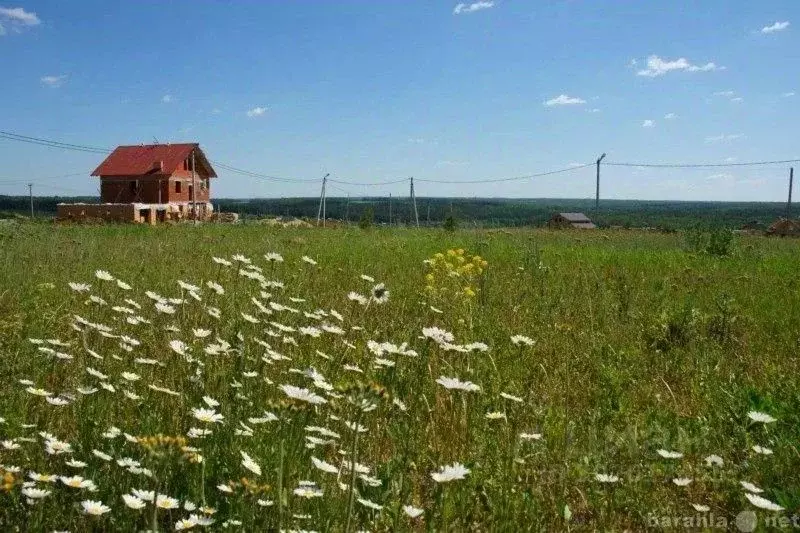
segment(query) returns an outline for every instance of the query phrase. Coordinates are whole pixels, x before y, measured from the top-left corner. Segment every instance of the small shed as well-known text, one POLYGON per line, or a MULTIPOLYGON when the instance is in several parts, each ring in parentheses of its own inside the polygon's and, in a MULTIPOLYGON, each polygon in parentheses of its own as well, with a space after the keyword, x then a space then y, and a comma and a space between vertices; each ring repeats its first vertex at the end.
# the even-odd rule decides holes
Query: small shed
POLYGON ((547 225, 552 228, 567 228, 590 229, 596 229, 596 225, 583 213, 575 212, 554 213, 547 225))

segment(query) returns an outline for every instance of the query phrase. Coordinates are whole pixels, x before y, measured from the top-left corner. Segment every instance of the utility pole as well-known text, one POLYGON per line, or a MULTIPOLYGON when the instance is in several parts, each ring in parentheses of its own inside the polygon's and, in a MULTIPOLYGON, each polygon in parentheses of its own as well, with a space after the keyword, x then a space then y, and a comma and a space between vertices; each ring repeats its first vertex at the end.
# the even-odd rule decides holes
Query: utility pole
POLYGON ((349 193, 347 193, 346 212, 346 220, 348 227, 349 225, 349 209, 350 197, 349 193))
POLYGON ((191 158, 192 170, 192 208, 193 214, 194 224, 197 225, 197 215, 196 194, 197 190, 196 183, 195 153, 195 150, 192 150, 191 158))
POLYGON ((318 211, 317 222, 318 227, 321 219, 323 222, 323 228, 325 224, 324 217, 325 219, 325 209, 324 211, 325 204, 326 188, 327 178, 330 174, 328 172, 323 178, 321 191, 320 202, 318 211))
POLYGON ((392 196, 390 192, 389 197, 389 201, 388 210, 389 208, 388 214, 389 212, 388 219, 388 223, 391 228, 392 222, 392 196))
POLYGON ((596 160, 596 196, 595 209, 599 211, 600 180, 600 165, 603 159, 606 157, 606 153, 604 153, 596 160))
POLYGON ((793 187, 793 167, 790 167, 789 180, 788 202, 787 205, 787 218, 791 218, 792 191, 793 187))
POLYGON ((427 207, 427 225, 430 226, 430 211, 431 209, 430 202, 428 202, 427 207))
POLYGON ((419 219, 418 214, 415 194, 413 176, 410 179, 410 195, 412 200, 414 211, 416 226, 419 229, 419 219))
POLYGON ((34 208, 33 199, 32 188, 33 184, 29 182, 28 186, 29 188, 30 208, 30 216, 32 220, 34 217, 34 208))

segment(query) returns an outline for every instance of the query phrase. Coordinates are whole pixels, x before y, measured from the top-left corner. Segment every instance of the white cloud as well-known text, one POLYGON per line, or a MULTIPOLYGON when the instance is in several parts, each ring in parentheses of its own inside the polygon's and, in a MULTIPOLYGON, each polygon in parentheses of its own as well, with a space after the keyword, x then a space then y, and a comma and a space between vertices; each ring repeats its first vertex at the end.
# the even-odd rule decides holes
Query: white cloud
POLYGON ((546 106, 577 105, 582 105, 586 103, 586 101, 582 99, 577 97, 573 97, 563 94, 544 102, 545 107, 546 106))
POLYGON ((718 91, 712 94, 715 96, 729 97, 733 97, 735 94, 735 92, 731 90, 728 90, 724 91, 718 91))
POLYGON ((728 173, 717 173, 719 174, 714 174, 706 177, 705 180, 710 181, 729 180, 733 178, 734 177, 732 174, 728 173))
POLYGON ((691 63, 685 58, 679 58, 675 60, 665 60, 656 55, 652 55, 647 58, 647 68, 637 71, 637 75, 648 77, 657 77, 662 76, 672 71, 699 72, 706 72, 711 71, 722 70, 726 67, 717 66, 714 62, 709 62, 703 65, 695 65, 691 63))
POLYGON ((743 98, 741 97, 734 97, 733 99, 732 97, 730 101, 734 103, 738 103, 743 102, 743 98))
POLYGON ((726 142, 735 140, 745 137, 741 134, 719 134, 721 135, 710 136, 705 138, 705 143, 711 143, 726 142))
POLYGON ((600 113, 601 111, 601 109, 597 108, 593 108, 588 110, 586 110, 590 113, 600 113))
POLYGON ((164 103, 170 103, 174 100, 173 99, 172 95, 168 94, 167 94, 163 96, 161 100, 164 103))
POLYGON ((257 117, 262 115, 268 110, 264 107, 256 107, 247 111, 246 113, 248 117, 257 117))
POLYGON ((794 91, 790 91, 782 94, 782 97, 788 98, 789 97, 794 97, 796 93, 794 91))
POLYGON ((790 21, 783 21, 781 22, 776 22, 772 25, 766 26, 761 29, 761 33, 769 34, 785 30, 790 26, 790 21))
POLYGON ((67 79, 67 75, 48 75, 40 78, 40 81, 46 86, 52 88, 57 88, 61 86, 65 83, 67 79))
POLYGON ((644 128, 651 128, 655 127, 655 122, 652 120, 648 119, 643 121, 642 126, 644 128))
POLYGON ((6 35, 5 23, 9 26, 16 32, 21 32, 24 27, 34 26, 40 24, 40 20, 34 12, 26 12, 22 7, 12 8, 8 8, 0 7, 0 35, 6 35))
POLYGON ((675 113, 668 113, 664 115, 664 119, 668 120, 672 120, 678 117, 677 116, 675 113))
POLYGON ((490 1, 479 1, 468 4, 462 3, 457 4, 453 10, 453 14, 456 15, 470 13, 491 8, 495 5, 494 1, 488 0, 490 1))

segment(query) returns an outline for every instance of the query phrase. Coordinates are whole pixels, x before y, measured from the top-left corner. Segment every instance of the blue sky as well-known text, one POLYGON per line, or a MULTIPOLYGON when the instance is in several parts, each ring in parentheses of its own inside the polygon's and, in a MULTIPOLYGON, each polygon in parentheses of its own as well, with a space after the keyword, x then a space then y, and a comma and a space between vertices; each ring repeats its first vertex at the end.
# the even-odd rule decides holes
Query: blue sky
MULTIPOLYGON (((327 174, 344 181, 373 183, 411 176, 421 180, 472 180, 526 175, 593 161, 604 151, 609 162, 734 162, 800 158, 800 40, 797 29, 800 1, 782 1, 542 2, 510 0, 467 2, 437 1, 142 2, 0 0, 0 130, 79 144, 108 147, 145 142, 199 141, 210 159, 263 174, 309 180, 327 174)), ((602 197, 609 198, 783 201, 789 165, 772 167, 675 170, 603 167, 602 197)), ((102 156, 45 148, 0 139, 0 194, 26 193, 25 181, 32 179, 39 194, 97 193, 97 182, 88 176, 102 156), (80 171, 86 174, 56 179, 42 179, 80 171)), ((593 197, 594 168, 541 178, 496 184, 416 184, 418 196, 593 197)), ((218 196, 259 197, 318 195, 319 184, 266 181, 220 171, 212 193, 218 196)), ((373 187, 340 185, 331 194, 407 195, 406 184, 373 187)))

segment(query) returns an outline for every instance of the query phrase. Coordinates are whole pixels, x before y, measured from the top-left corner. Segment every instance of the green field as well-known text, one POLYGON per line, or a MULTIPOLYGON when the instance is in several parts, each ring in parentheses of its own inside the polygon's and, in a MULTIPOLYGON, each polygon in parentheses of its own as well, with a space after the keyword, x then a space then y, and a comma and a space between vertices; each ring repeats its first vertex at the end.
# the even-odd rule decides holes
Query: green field
POLYGON ((739 236, 728 258, 689 251, 684 235, 618 230, 589 232, 312 229, 280 229, 257 226, 74 227, 24 223, 0 228, 0 418, 0 525, 32 531, 172 530, 191 513, 233 530, 402 531, 640 530, 658 525, 670 530, 688 523, 732 526, 740 511, 755 511, 762 528, 800 509, 800 367, 800 243, 789 240, 739 236), (457 462, 469 470, 461 479, 437 482, 431 474, 457 462), (165 495, 158 507, 143 499, 122 499, 134 489, 165 495), (88 499, 111 508, 95 517, 81 508, 88 499), (389 290, 388 301, 376 301, 369 291, 380 282, 389 290), (288 396, 283 384, 308 389, 306 401, 288 396), (431 326, 452 333, 452 340, 422 335, 431 326), (439 378, 456 378, 470 390, 446 388, 439 378), (769 414, 776 422, 752 421, 750 412, 769 414), (123 283, 97 278, 94 271, 104 270, 123 283), (91 284, 89 292, 70 289, 69 282, 91 284), (269 263, 264 254, 281 253, 283 263, 269 263), (759 501, 740 482, 760 487, 759 501), (347 298, 351 290, 366 297, 362 303, 347 298), (404 505, 422 511, 412 519, 404 505), (225 288, 219 295, 207 281, 225 288), (784 511, 766 510, 770 501, 784 511))

